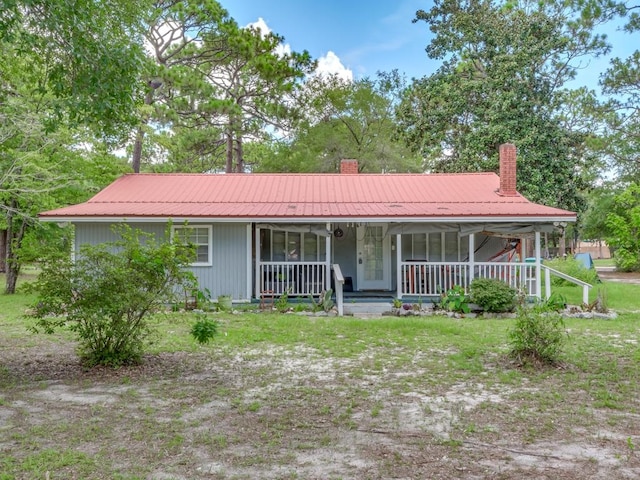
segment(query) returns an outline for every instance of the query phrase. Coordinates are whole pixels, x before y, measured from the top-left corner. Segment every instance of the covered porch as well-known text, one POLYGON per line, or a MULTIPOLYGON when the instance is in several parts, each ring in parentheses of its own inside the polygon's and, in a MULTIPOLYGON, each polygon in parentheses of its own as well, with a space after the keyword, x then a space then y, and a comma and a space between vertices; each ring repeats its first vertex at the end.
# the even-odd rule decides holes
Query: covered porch
POLYGON ((423 224, 350 222, 330 222, 323 224, 255 224, 253 290, 256 299, 283 295, 303 297, 318 296, 327 289, 367 293, 384 294, 400 299, 434 299, 456 285, 468 289, 474 278, 496 278, 501 279, 527 296, 541 298, 543 282, 541 259, 541 231, 550 231, 554 225, 514 224, 423 224))

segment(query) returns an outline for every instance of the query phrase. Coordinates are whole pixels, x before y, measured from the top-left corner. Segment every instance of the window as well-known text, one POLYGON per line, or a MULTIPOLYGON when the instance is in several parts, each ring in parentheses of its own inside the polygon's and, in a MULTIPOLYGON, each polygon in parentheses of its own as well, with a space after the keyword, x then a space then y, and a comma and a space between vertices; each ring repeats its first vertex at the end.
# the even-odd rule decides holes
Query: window
POLYGON ((320 237, 313 233, 302 233, 277 230, 261 230, 261 250, 260 257, 262 261, 285 262, 297 262, 302 261, 306 262, 325 261, 326 257, 326 245, 324 237, 320 237))
POLYGON ((179 239, 183 243, 194 247, 196 256, 192 265, 197 266, 210 266, 212 263, 212 226, 196 227, 189 226, 187 227, 174 227, 173 231, 174 237, 179 239))
POLYGON ((464 242, 457 232, 434 232, 432 233, 424 233, 403 235, 402 240, 402 254, 404 259, 409 260, 427 260, 433 262, 445 262, 459 261, 468 256, 468 236, 464 242))

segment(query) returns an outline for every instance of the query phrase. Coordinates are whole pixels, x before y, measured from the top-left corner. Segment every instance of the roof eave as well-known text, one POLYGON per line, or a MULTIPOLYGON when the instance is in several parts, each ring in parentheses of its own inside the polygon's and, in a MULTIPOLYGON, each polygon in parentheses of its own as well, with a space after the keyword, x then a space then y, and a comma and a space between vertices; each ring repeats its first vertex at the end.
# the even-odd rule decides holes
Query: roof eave
POLYGON ((418 217, 414 216, 380 217, 351 216, 331 217, 196 217, 182 216, 178 217, 156 216, 90 216, 40 215, 40 220, 45 222, 68 223, 121 223, 125 222, 148 223, 165 223, 169 221, 176 223, 188 222, 199 223, 251 223, 255 222, 266 223, 327 223, 352 222, 391 223, 395 222, 412 223, 440 223, 444 222, 457 223, 495 222, 502 223, 537 223, 576 222, 576 214, 572 215, 536 215, 528 216, 522 215, 494 216, 489 215, 481 216, 440 216, 418 217))

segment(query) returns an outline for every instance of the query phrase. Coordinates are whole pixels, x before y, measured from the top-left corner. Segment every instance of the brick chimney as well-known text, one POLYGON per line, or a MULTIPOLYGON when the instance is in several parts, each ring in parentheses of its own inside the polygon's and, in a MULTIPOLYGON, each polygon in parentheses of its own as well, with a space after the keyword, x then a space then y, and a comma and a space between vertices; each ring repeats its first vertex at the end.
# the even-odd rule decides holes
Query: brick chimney
POLYGON ((499 172, 500 182, 500 186, 498 194, 504 196, 517 196, 516 185, 516 145, 508 143, 499 146, 499 150, 500 168, 499 172))
POLYGON ((358 161, 354 159, 341 159, 340 172, 342 174, 358 174, 358 161))

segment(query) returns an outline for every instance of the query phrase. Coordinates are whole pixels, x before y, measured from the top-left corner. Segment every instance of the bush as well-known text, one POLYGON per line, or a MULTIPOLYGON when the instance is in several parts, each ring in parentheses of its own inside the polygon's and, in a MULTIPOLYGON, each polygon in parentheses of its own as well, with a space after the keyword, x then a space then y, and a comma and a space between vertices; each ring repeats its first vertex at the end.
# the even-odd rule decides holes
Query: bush
POLYGON ((465 292, 464 288, 459 285, 455 285, 445 293, 441 294, 439 307, 445 310, 460 313, 469 313, 470 309, 468 304, 469 300, 469 296, 465 292))
POLYGON ((628 250, 624 248, 618 248, 614 253, 614 258, 616 269, 620 271, 627 272, 635 272, 640 271, 640 259, 638 253, 628 250))
POLYGON ((209 318, 205 315, 201 314, 196 322, 192 327, 190 332, 192 336, 198 343, 203 344, 207 343, 217 334, 219 325, 217 321, 209 318))
POLYGON ((510 355, 522 363, 545 364, 549 365, 557 363, 566 339, 565 327, 563 317, 555 311, 549 311, 543 304, 532 307, 519 307, 515 327, 509 332, 509 340, 511 348, 510 355))
POLYGON ((513 310, 516 303, 517 291, 506 283, 498 279, 478 278, 471 282, 470 287, 471 301, 479 305, 487 312, 504 312, 513 310))
POLYGON ((120 236, 120 240, 93 246, 83 245, 76 261, 72 262, 68 256, 45 259, 40 277, 34 286, 39 295, 31 315, 37 319, 32 330, 50 333, 57 328, 67 325, 79 338, 79 354, 88 366, 102 365, 113 366, 139 362, 145 346, 145 341, 151 330, 147 320, 149 316, 177 299, 176 293, 195 288, 194 276, 184 268, 191 262, 193 251, 169 241, 169 229, 164 242, 157 243, 152 235, 142 233, 125 225, 114 226, 114 232, 120 236))
MULTIPOLYGON (((568 257, 565 259, 561 259, 561 258, 545 261, 544 264, 549 267, 588 283, 593 284, 598 283, 598 276, 595 269, 586 268, 583 263, 572 257, 568 257)), ((552 285, 557 286, 575 286, 577 285, 552 274, 551 279, 552 285)))

